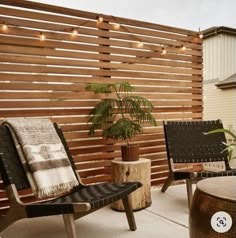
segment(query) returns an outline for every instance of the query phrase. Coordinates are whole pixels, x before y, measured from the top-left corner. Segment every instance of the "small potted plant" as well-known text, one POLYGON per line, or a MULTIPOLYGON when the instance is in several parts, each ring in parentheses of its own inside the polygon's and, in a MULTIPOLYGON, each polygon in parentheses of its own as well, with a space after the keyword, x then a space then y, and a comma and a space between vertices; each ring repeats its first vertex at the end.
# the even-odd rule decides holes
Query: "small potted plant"
POLYGON ((94 135, 96 130, 102 129, 102 136, 107 139, 120 140, 127 143, 121 146, 122 158, 125 161, 139 160, 139 145, 130 143, 130 140, 135 136, 143 132, 142 126, 145 122, 155 126, 157 125, 155 118, 151 114, 153 107, 152 103, 145 98, 131 93, 134 89, 128 82, 123 82, 121 83, 106 84, 104 83, 91 83, 86 86, 86 90, 98 94, 111 95, 111 97, 102 99, 90 112, 91 117, 89 121, 91 124, 89 131, 89 135, 94 135))

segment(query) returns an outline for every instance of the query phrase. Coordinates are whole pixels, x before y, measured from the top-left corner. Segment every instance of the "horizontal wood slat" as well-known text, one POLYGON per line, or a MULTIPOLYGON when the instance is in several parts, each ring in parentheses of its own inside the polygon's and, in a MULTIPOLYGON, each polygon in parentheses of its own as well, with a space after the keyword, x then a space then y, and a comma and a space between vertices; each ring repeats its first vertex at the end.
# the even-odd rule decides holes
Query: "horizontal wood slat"
MULTIPOLYGON (((154 105, 153 114, 158 123, 157 127, 144 126, 144 134, 135 137, 132 141, 140 144, 140 155, 151 160, 151 179, 152 185, 162 184, 168 175, 168 169, 162 121, 167 119, 176 120, 190 120, 202 118, 202 41, 199 37, 198 32, 130 19, 60 7, 22 0, 0 1, 0 120, 10 117, 46 117, 59 124, 63 130, 77 168, 80 172, 82 181, 86 183, 105 182, 111 180, 111 172, 110 168, 111 160, 121 156, 120 147, 121 141, 105 140, 101 135, 101 131, 97 131, 94 137, 88 137, 89 125, 88 121, 91 108, 103 98, 85 91, 86 84, 102 82, 106 83, 129 82, 135 87, 134 94, 148 98, 154 105), (96 20, 98 16, 102 16, 105 22, 97 24, 96 20), (39 39, 42 32, 47 37, 43 42, 39 39), (73 28, 78 29, 78 34, 73 37, 72 32, 73 28), (9 26, 6 31, 1 27, 4 22, 9 26), (163 47, 167 50, 167 54, 162 54, 163 47), (120 24, 120 29, 115 29, 116 23, 120 24), (183 44, 187 50, 182 49, 183 44), (141 42, 142 46, 137 45, 141 42)), ((5 191, 0 190, 0 213, 4 213, 8 204, 5 191)), ((25 201, 32 201, 31 191, 22 191, 22 196, 25 201)))
MULTIPOLYGON (((170 56, 171 61, 169 60, 164 60, 158 59, 158 54, 156 54, 156 58, 152 59, 148 57, 143 57, 139 56, 133 57, 126 56, 125 58, 121 56, 113 55, 108 55, 98 54, 91 52, 87 53, 81 52, 76 52, 64 50, 57 51, 59 50, 45 48, 41 49, 30 47, 17 46, 7 45, 0 45, 0 51, 6 53, 18 55, 24 54, 25 55, 48 56, 54 57, 73 58, 77 59, 78 57, 81 59, 103 60, 107 60, 117 62, 132 63, 136 63, 152 65, 159 65, 177 67, 193 68, 200 69, 202 68, 202 64, 195 63, 193 58, 193 63, 189 62, 180 62, 173 57, 173 55, 170 56)), ((188 58, 186 57, 182 59, 188 60, 188 58)), ((167 56, 164 58, 167 59, 167 56)))

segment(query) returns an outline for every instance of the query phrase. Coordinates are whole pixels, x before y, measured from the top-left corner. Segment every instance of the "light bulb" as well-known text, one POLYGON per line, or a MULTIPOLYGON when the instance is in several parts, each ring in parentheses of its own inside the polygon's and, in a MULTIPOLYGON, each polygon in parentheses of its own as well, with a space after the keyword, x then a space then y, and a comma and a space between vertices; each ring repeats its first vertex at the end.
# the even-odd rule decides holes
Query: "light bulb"
POLYGON ((164 48, 162 48, 162 50, 161 54, 167 54, 167 50, 164 48))
POLYGON ((75 36, 78 34, 78 30, 74 28, 72 30, 72 35, 75 36))
POLYGON ((120 29, 120 24, 117 23, 113 25, 113 28, 116 30, 120 29))
POLYGON ((138 48, 142 48, 144 44, 142 43, 144 42, 139 41, 138 43, 137 41, 137 46, 138 48))
POLYGON ((43 33, 42 31, 40 34, 40 40, 43 41, 47 38, 46 37, 43 33))
POLYGON ((102 18, 104 17, 99 16, 101 17, 97 17, 97 23, 102 23, 104 19, 102 18))
POLYGON ((203 37, 203 33, 201 31, 200 26, 198 30, 199 34, 198 32, 198 36, 201 40, 203 37))
POLYGON ((186 50, 186 46, 184 45, 182 45, 181 48, 181 50, 185 51, 186 50))
POLYGON ((8 29, 8 28, 7 24, 3 23, 2 25, 2 29, 3 31, 7 31, 8 29))

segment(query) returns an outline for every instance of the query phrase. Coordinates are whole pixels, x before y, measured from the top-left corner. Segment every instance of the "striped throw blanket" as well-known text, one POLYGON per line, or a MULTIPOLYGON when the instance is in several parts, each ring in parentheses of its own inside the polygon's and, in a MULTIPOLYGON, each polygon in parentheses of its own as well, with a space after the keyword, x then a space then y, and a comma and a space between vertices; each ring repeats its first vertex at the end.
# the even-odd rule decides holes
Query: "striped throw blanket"
POLYGON ((48 119, 18 118, 10 118, 3 123, 9 128, 15 143, 19 156, 24 167, 31 186, 34 193, 38 198, 45 198, 51 196, 56 196, 69 191, 74 187, 78 185, 78 181, 72 168, 63 145, 56 131, 52 122, 48 119))

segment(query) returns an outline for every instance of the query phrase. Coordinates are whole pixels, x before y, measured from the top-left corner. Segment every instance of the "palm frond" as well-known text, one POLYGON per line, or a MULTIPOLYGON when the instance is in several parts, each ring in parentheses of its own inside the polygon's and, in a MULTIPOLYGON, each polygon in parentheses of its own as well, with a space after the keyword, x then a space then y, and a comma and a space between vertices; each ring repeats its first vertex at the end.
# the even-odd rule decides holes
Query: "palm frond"
POLYGON ((85 89, 86 91, 90 91, 96 94, 109 94, 116 91, 120 93, 120 92, 129 93, 127 92, 131 92, 135 89, 127 82, 120 82, 122 83, 109 84, 103 83, 105 84, 97 83, 90 83, 86 85, 85 89))
MULTIPOLYGON (((218 133, 224 133, 228 134, 232 137, 235 142, 236 138, 236 135, 234 133, 227 129, 221 128, 217 128, 219 129, 212 130, 208 132, 204 133, 206 135, 218 133)), ((228 160, 234 159, 233 158, 233 153, 236 148, 236 144, 234 143, 230 144, 226 144, 226 148, 221 152, 225 152, 223 151, 228 150, 228 160)))
POLYGON ((150 111, 150 113, 153 109, 153 106, 151 102, 145 98, 144 97, 132 95, 133 96, 127 96, 123 98, 123 102, 125 107, 128 108, 133 108, 137 110, 150 111))
POLYGON ((134 90, 134 86, 133 88, 128 82, 122 82, 120 83, 116 83, 114 84, 118 92, 122 92, 126 93, 131 92, 134 90))
POLYGON ((156 121, 152 115, 151 113, 153 109, 153 104, 152 106, 151 102, 144 98, 139 96, 128 96, 123 98, 123 105, 125 109, 125 113, 127 113, 135 120, 139 123, 143 123, 148 122, 155 126, 157 125, 156 121))
POLYGON ((93 83, 89 83, 91 84, 87 84, 85 88, 86 91, 90 91, 94 93, 95 94, 102 94, 100 93, 108 94, 112 93, 113 89, 112 91, 113 87, 112 89, 112 84, 105 84, 93 83))
POLYGON ((105 99, 97 104, 91 111, 90 113, 91 117, 89 120, 92 124, 89 131, 89 135, 91 135, 95 134, 95 130, 98 129, 102 129, 103 125, 106 124, 106 126, 107 126, 112 123, 113 123, 115 115, 113 112, 116 104, 116 99, 105 99))
POLYGON ((226 133, 230 135, 235 141, 236 139, 236 135, 229 130, 227 129, 220 128, 218 129, 212 130, 208 132, 204 133, 204 134, 208 135, 206 134, 220 133, 226 133))
POLYGON ((137 123, 126 118, 121 118, 117 121, 111 126, 103 130, 103 136, 107 138, 111 138, 115 140, 120 140, 118 139, 125 140, 130 139, 136 135, 142 133, 142 127, 137 123))

